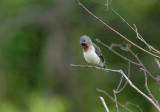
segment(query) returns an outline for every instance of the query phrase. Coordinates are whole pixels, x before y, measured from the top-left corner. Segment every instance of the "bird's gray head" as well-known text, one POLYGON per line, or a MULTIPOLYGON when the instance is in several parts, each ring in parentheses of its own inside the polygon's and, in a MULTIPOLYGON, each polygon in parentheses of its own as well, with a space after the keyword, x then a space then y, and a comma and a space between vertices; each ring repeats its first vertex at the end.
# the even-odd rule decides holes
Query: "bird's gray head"
POLYGON ((87 45, 88 46, 92 45, 92 41, 91 40, 88 36, 85 35, 81 37, 80 40, 80 44, 83 46, 87 45))

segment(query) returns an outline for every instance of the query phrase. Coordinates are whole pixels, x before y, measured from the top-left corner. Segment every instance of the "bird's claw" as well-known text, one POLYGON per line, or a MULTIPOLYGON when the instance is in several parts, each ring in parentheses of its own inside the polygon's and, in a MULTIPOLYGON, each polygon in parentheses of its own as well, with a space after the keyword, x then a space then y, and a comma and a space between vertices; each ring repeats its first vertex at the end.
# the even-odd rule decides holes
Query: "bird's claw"
POLYGON ((86 69, 88 69, 88 67, 90 63, 89 63, 86 65, 86 69))
POLYGON ((96 69, 97 65, 95 66, 93 66, 94 71, 96 71, 96 69))

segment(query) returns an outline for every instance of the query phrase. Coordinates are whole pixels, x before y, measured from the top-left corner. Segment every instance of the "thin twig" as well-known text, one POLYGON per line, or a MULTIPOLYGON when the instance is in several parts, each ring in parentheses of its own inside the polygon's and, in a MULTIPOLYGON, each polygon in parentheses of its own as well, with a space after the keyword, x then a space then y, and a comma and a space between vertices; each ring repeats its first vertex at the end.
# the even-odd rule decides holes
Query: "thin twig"
POLYGON ((153 52, 153 53, 160 54, 160 51, 159 51, 152 46, 148 44, 138 32, 137 28, 136 27, 134 23, 135 30, 123 17, 110 6, 111 10, 119 17, 121 17, 119 18, 123 20, 122 21, 126 23, 136 34, 139 40, 141 40, 149 49, 149 50, 153 52))
MULTIPOLYGON (((117 90, 113 90, 115 100, 117 101, 117 94, 119 94, 126 86, 128 82, 127 80, 123 87, 119 90, 120 87, 122 83, 123 79, 123 75, 122 75, 119 83, 117 88, 115 89, 117 90)), ((128 62, 128 79, 130 76, 130 62, 128 62)), ((115 106, 117 110, 117 112, 119 112, 119 109, 117 103, 115 103, 115 106)))
POLYGON ((133 64, 143 67, 145 69, 146 69, 147 72, 149 76, 153 79, 159 84, 160 84, 159 80, 157 79, 159 78, 154 77, 149 71, 143 64, 136 54, 129 48, 131 46, 128 44, 127 43, 126 47, 122 47, 121 45, 117 44, 113 43, 115 44, 111 44, 111 47, 110 47, 102 42, 98 39, 96 39, 96 41, 106 47, 114 53, 122 58, 127 61, 133 64), (138 63, 131 60, 123 56, 114 50, 112 47, 120 47, 122 50, 130 52, 136 59, 138 62, 138 63))
POLYGON ((113 90, 114 96, 114 98, 116 102, 115 103, 115 107, 117 111, 118 112, 119 112, 119 110, 117 102, 117 95, 115 94, 117 94, 115 90, 113 90))
POLYGON ((155 58, 155 60, 157 64, 159 69, 160 69, 160 62, 158 61, 159 60, 155 58))
MULTIPOLYGON (((116 93, 120 93, 126 86, 128 83, 128 82, 127 80, 123 87, 119 90, 120 89, 116 89, 116 93)), ((128 79, 130 76, 130 62, 128 62, 128 79)))
POLYGON ((134 53, 131 49, 128 49, 129 51, 136 59, 142 67, 144 69, 145 69, 149 76, 153 79, 159 84, 160 84, 160 81, 150 73, 148 69, 146 68, 138 57, 138 55, 134 53))
POLYGON ((158 102, 153 95, 150 90, 148 86, 147 75, 146 70, 144 69, 140 69, 144 71, 145 79, 145 87, 150 96, 157 105, 158 106, 160 107, 158 102))
POLYGON ((135 30, 134 30, 136 34, 136 37, 140 40, 145 44, 148 46, 148 44, 146 42, 139 33, 137 28, 135 24, 132 25, 135 27, 135 30))
POLYGON ((130 102, 128 102, 126 103, 126 107, 129 105, 131 105, 135 107, 141 112, 142 112, 142 110, 139 106, 139 105, 134 104, 130 102))
POLYGON ((111 30, 117 34, 125 40, 127 41, 134 46, 138 48, 146 53, 158 58, 160 58, 160 56, 158 56, 146 50, 134 43, 128 39, 123 35, 111 27, 103 21, 98 17, 95 15, 90 11, 78 0, 76 0, 80 6, 84 9, 92 16, 103 24, 111 30))
POLYGON ((157 105, 153 100, 154 99, 152 99, 144 93, 134 85, 131 81, 131 80, 128 79, 128 78, 122 70, 118 70, 110 69, 102 68, 94 66, 90 66, 86 67, 86 65, 75 65, 71 64, 72 67, 76 67, 87 68, 91 68, 95 67, 93 68, 104 71, 108 72, 106 71, 120 73, 122 76, 123 74, 123 76, 126 80, 127 82, 128 80, 129 85, 134 89, 140 94, 144 97, 151 103, 152 103, 157 110, 160 111, 160 107, 158 106, 157 105))
POLYGON ((121 78, 117 88, 116 87, 116 91, 118 91, 121 85, 123 80, 123 76, 121 76, 121 78))
POLYGON ((159 54, 160 54, 160 51, 159 51, 152 46, 147 43, 144 39, 138 32, 138 30, 135 24, 132 25, 136 28, 135 29, 134 31, 136 32, 137 38, 143 42, 148 48, 148 49, 154 53, 159 54))
POLYGON ((108 10, 109 2, 110 1, 106 0, 106 4, 104 5, 108 8, 105 10, 108 10))
POLYGON ((113 46, 111 44, 111 47, 105 44, 98 39, 96 39, 96 41, 106 47, 115 54, 122 58, 123 59, 131 63, 136 65, 141 66, 140 64, 129 59, 120 54, 116 51, 113 49, 112 48, 113 46))
POLYGON ((106 4, 104 5, 108 8, 106 10, 110 9, 107 7, 111 4, 112 0, 108 1, 110 0, 106 0, 106 4))
POLYGON ((131 46, 128 44, 126 44, 126 47, 122 47, 122 45, 118 44, 114 44, 116 43, 112 44, 112 47, 116 47, 114 46, 119 47, 121 48, 119 49, 123 49, 122 50, 130 52, 130 55, 131 53, 133 57, 134 56, 136 60, 137 60, 141 67, 145 69, 149 76, 159 84, 160 84, 160 80, 152 75, 149 71, 143 64, 139 58, 138 55, 133 52, 130 48, 131 46))
POLYGON ((111 97, 113 96, 111 96, 106 92, 97 88, 96 90, 99 92, 103 93, 104 94, 108 97, 114 102, 116 103, 127 111, 130 112, 134 112, 130 110, 120 103, 118 102, 113 98, 111 97))
POLYGON ((110 112, 103 98, 104 97, 99 96, 106 110, 106 112, 110 112))

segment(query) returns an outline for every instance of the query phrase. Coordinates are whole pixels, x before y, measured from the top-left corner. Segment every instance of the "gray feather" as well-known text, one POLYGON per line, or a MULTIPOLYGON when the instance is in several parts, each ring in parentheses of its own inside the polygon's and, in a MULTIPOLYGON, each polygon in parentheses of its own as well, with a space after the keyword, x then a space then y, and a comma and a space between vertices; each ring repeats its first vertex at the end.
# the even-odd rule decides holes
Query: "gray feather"
POLYGON ((93 46, 95 49, 96 54, 97 54, 103 63, 105 63, 104 59, 101 52, 100 48, 92 42, 93 46))

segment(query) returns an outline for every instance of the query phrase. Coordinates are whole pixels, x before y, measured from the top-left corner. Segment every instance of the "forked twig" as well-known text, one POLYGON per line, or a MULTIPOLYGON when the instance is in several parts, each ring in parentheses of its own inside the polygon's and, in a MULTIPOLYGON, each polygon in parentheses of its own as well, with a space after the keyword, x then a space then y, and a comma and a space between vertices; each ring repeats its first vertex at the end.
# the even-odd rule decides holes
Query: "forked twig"
MULTIPOLYGON (((128 82, 127 80, 126 82, 120 90, 120 86, 121 86, 123 80, 123 76, 121 76, 121 78, 117 88, 115 89, 117 90, 113 90, 115 100, 117 101, 117 94, 119 94, 126 86, 128 82)), ((128 79, 130 76, 130 62, 128 62, 128 79)), ((115 106, 117 110, 117 112, 119 112, 118 105, 119 104, 115 103, 115 106)))
POLYGON ((112 44, 110 45, 112 46, 109 46, 105 44, 98 39, 96 39, 96 41, 106 47, 114 53, 125 60, 133 64, 140 66, 145 69, 149 76, 153 79, 159 84, 160 84, 160 79, 157 78, 152 75, 147 68, 146 68, 138 57, 138 55, 133 52, 129 47, 130 45, 127 44, 126 47, 123 47, 119 44, 114 44, 116 43, 112 44), (133 57, 134 56, 138 62, 135 62, 123 56, 114 50, 113 47, 118 47, 123 50, 131 53, 133 57))
MULTIPOLYGON (((122 88, 121 89, 117 88, 116 91, 116 93, 120 93, 126 86, 128 83, 128 81, 126 81, 126 82, 122 88)), ((128 62, 128 79, 130 76, 130 62, 128 62)), ((118 87, 119 87, 119 86, 118 85, 118 87)))
POLYGON ((116 51, 113 49, 112 50, 113 45, 112 47, 113 44, 110 46, 107 45, 102 42, 98 39, 96 39, 96 41, 106 47, 115 54, 122 58, 123 59, 131 63, 136 65, 141 66, 140 64, 129 59, 120 54, 116 51))
POLYGON ((96 90, 99 92, 103 93, 104 94, 108 97, 115 103, 116 103, 127 111, 130 112, 134 112, 130 110, 120 103, 113 98, 111 97, 113 96, 111 96, 106 92, 97 88, 96 90))
POLYGON ((153 53, 160 54, 160 51, 159 51, 152 46, 148 44, 138 32, 137 28, 135 24, 133 24, 135 28, 132 27, 123 17, 110 6, 111 10, 121 19, 122 19, 122 21, 126 23, 136 34, 138 39, 142 41, 149 49, 149 50, 153 52, 153 53))
POLYGON ((153 79, 159 84, 160 84, 160 80, 159 80, 151 74, 147 68, 146 68, 138 57, 138 55, 134 53, 131 49, 128 49, 130 53, 134 56, 139 63, 143 69, 145 69, 149 76, 153 79))
POLYGON ((118 91, 123 81, 123 76, 121 76, 121 78, 117 88, 116 87, 116 91, 118 91))

